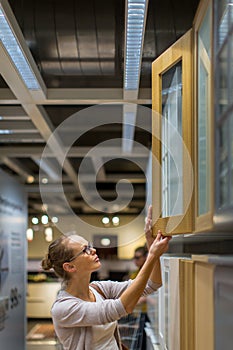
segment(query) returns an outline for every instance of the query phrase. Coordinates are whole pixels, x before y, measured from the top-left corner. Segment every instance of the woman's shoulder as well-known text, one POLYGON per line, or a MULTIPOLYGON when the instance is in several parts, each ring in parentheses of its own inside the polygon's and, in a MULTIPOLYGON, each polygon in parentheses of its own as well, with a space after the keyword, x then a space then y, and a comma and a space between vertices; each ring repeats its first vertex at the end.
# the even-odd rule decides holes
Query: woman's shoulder
POLYGON ((55 301, 54 302, 51 308, 51 312, 53 316, 57 315, 64 316, 64 314, 68 314, 74 307, 77 308, 81 307, 84 302, 85 304, 85 301, 70 294, 64 290, 60 290, 55 301))
POLYGON ((130 285, 132 281, 131 280, 119 282, 117 281, 105 280, 107 281, 93 281, 91 284, 91 286, 95 285, 94 286, 95 289, 99 289, 101 292, 100 294, 104 295, 106 299, 107 298, 115 298, 119 297, 124 290, 130 285))
POLYGON ((114 287, 120 285, 118 286, 127 285, 131 282, 129 281, 119 281, 105 280, 103 281, 93 281, 89 284, 92 286, 94 285, 101 288, 110 288, 114 286, 114 287))

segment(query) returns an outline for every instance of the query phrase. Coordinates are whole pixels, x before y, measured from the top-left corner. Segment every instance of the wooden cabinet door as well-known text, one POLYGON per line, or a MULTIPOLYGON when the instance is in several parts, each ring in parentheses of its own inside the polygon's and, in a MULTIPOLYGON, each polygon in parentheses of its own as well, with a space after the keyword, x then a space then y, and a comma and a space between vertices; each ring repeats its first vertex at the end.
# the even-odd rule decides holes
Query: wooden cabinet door
POLYGON ((192 30, 190 30, 152 63, 152 130, 153 134, 152 139, 152 151, 153 155, 152 164, 152 193, 154 233, 157 233, 157 228, 162 229, 163 233, 168 235, 191 232, 194 230, 194 196, 193 147, 192 143, 193 139, 193 105, 192 96, 193 92, 192 81, 192 30))

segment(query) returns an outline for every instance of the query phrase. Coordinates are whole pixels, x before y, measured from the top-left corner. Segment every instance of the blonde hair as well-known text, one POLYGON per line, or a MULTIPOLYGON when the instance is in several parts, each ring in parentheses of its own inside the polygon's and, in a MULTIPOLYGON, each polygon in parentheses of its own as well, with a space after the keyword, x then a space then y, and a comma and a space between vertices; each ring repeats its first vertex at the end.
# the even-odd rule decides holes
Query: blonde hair
POLYGON ((71 246, 67 244, 69 240, 69 236, 63 235, 62 235, 50 244, 48 248, 48 252, 41 262, 41 265, 44 270, 49 270, 53 268, 57 276, 61 278, 64 282, 65 281, 69 279, 69 275, 67 273, 63 268, 63 263, 70 260, 73 256, 74 252, 71 246))

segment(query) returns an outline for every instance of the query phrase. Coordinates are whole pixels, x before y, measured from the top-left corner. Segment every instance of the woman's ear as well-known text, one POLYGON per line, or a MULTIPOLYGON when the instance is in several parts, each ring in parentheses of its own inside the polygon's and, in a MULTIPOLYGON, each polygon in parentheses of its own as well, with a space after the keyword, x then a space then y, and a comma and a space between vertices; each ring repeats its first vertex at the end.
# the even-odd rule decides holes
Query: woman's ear
POLYGON ((72 264, 68 262, 64 262, 66 263, 63 263, 63 267, 64 271, 71 273, 75 271, 76 271, 76 269, 75 265, 72 264))

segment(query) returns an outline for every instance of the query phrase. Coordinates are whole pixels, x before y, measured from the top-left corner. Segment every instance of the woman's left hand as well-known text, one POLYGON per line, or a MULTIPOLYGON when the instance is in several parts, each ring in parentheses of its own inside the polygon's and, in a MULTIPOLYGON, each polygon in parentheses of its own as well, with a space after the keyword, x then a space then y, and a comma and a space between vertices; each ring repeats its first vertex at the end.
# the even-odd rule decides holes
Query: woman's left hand
POLYGON ((154 236, 153 238, 152 225, 152 205, 150 205, 148 209, 147 216, 146 218, 144 230, 147 243, 147 244, 148 251, 153 242, 155 238, 154 236))

